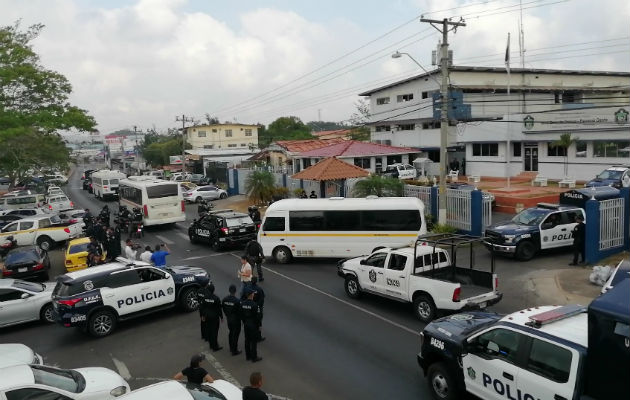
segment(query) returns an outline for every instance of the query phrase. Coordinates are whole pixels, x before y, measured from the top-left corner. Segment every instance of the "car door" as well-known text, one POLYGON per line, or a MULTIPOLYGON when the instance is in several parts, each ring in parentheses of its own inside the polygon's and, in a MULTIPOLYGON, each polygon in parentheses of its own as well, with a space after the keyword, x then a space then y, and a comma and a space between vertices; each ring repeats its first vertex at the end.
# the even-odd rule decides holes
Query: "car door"
POLYGON ((32 309, 34 306, 34 296, 25 292, 12 288, 0 289, 0 325, 10 325, 31 320, 32 319, 32 309), (26 295, 26 297, 22 299, 22 295, 26 295))
POLYGON ((213 186, 209 186, 211 187, 207 187, 207 194, 208 198, 213 200, 219 198, 219 195, 218 188, 213 186))
POLYGON ((19 231, 19 221, 17 221, 6 225, 2 230, 1 237, 6 240, 7 236, 12 236, 17 242, 18 246, 22 246, 30 244, 24 236, 19 231))
POLYGON ((566 227, 561 222, 561 217, 560 212, 552 212, 545 217, 541 222, 539 227, 540 231, 541 249, 560 247, 564 245, 563 242, 564 234, 566 234, 566 227))
POLYGON ((407 265, 408 257, 401 254, 391 253, 387 263, 387 266, 384 271, 384 289, 388 295, 401 299, 407 299, 408 283, 408 270, 407 265))
POLYGON ((630 187, 630 168, 623 173, 623 174, 621 178, 621 183, 622 187, 630 187))
POLYGON ((136 270, 141 280, 140 289, 141 297, 145 303, 141 308, 144 309, 155 307, 175 302, 175 295, 173 279, 169 273, 163 270, 153 267, 143 267, 136 270))
POLYGON ((28 244, 35 244, 35 238, 37 234, 34 221, 19 221, 19 231, 23 241, 28 244))
POLYGON ((519 353, 525 344, 527 338, 522 334, 514 330, 503 327, 497 327, 483 332, 469 339, 467 345, 469 353, 462 355, 462 361, 465 387, 467 391, 483 399, 494 400, 517 399, 518 378, 518 369, 517 362, 519 353))
POLYGON ((574 228, 577 224, 576 219, 578 215, 584 218, 582 210, 577 209, 575 210, 564 211, 560 213, 561 229, 561 235, 558 239, 562 246, 571 246, 573 243, 573 237, 572 233, 574 228))
POLYGON ((375 291, 380 293, 384 291, 384 268, 388 253, 386 252, 378 252, 373 254, 361 261, 361 264, 359 268, 359 282, 361 287, 365 289, 375 291))

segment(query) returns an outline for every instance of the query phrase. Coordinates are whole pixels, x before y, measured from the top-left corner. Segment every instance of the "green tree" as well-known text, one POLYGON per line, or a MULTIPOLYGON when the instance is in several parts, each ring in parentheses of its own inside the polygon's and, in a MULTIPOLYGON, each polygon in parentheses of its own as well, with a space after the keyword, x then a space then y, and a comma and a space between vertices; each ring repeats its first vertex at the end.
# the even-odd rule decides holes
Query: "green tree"
MULTIPOLYGON (((170 135, 166 136, 154 135, 145 135, 145 143, 141 149, 143 156, 148 163, 154 166, 168 165, 170 161, 169 156, 182 155, 182 139, 181 135, 170 135)), ((189 143, 186 144, 186 149, 190 149, 191 147, 189 143)))
POLYGON ((363 141, 370 141, 370 129, 367 125, 370 121, 371 116, 369 103, 365 100, 361 99, 355 104, 357 111, 351 115, 350 120, 352 125, 351 130, 350 137, 352 140, 363 141))
POLYGON ((571 133, 563 133, 558 140, 552 143, 553 146, 559 147, 564 149, 564 176, 568 178, 568 148, 574 143, 580 139, 578 138, 572 138, 571 133))
POLYGON ((275 180, 274 176, 271 172, 262 170, 254 171, 248 176, 245 182, 245 188, 249 198, 253 201, 257 201, 261 204, 264 204, 271 200, 274 193, 275 185, 275 180))
POLYGON ((311 130, 316 132, 318 131, 339 130, 343 130, 349 127, 339 122, 329 121, 311 121, 306 123, 306 124, 311 130))
POLYGON ((395 178, 377 175, 371 175, 365 179, 358 181, 353 188, 353 195, 356 197, 365 197, 371 195, 375 195, 380 197, 395 196, 402 196, 404 191, 404 183, 400 180, 395 178))
POLYGON ((293 116, 281 117, 272 122, 265 130, 259 130, 259 145, 263 148, 268 146, 271 142, 281 140, 312 139, 311 129, 300 120, 300 118, 293 116))
POLYGON ((61 139, 55 132, 63 130, 93 131, 96 124, 94 119, 84 110, 72 105, 68 100, 73 88, 66 77, 41 65, 39 56, 33 51, 31 43, 42 31, 44 25, 36 24, 22 32, 19 21, 12 26, 0 27, 0 170, 11 177, 19 180, 29 168, 52 167, 63 167, 69 162, 69 153, 61 139))

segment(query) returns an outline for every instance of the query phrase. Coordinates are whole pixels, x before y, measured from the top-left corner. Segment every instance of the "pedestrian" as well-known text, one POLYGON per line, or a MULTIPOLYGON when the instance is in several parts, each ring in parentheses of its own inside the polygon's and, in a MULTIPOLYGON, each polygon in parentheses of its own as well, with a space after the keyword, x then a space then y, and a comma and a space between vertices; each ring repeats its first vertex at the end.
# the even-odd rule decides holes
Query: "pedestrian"
POLYGON ((581 263, 585 263, 585 251, 584 247, 585 243, 585 227, 583 215, 579 215, 575 218, 576 224, 572 232, 573 236, 573 261, 569 265, 573 266, 578 265, 578 259, 581 255, 581 263))
POLYGON ((88 208, 87 207, 84 211, 83 220, 85 224, 87 230, 91 229, 91 227, 94 221, 93 215, 92 214, 88 208))
POLYGON ((262 325, 262 321, 264 313, 264 307, 265 295, 264 291, 261 287, 257 285, 258 279, 254 275, 251 282, 250 289, 255 291, 253 300, 256 302, 259 307, 260 311, 260 322, 258 332, 259 336, 258 341, 263 341, 266 339, 262 335, 261 329, 262 325))
POLYGON ((202 337, 204 333, 203 324, 205 324, 205 333, 211 349, 214 351, 218 351, 223 348, 218 344, 218 332, 220 323, 223 319, 223 315, 221 305, 221 300, 214 294, 215 288, 211 282, 202 289, 198 291, 198 295, 202 328, 202 337))
POLYGON ((146 247, 145 245, 145 250, 144 252, 140 254, 139 259, 144 262, 149 263, 151 263, 151 257, 153 254, 152 250, 151 252, 151 247, 147 245, 146 247))
POLYGON ((90 242, 87 247, 88 254, 87 259, 87 266, 88 268, 96 265, 100 263, 103 251, 100 243, 96 239, 95 237, 90 237, 90 242))
POLYGON ((243 291, 247 298, 241 302, 242 318, 245 337, 245 347, 246 359, 256 363, 263 359, 257 355, 257 344, 259 337, 260 315, 260 310, 258 304, 253 300, 255 292, 248 287, 243 291))
POLYGON ((263 391, 261 389, 263 382, 262 374, 259 372, 253 372, 250 376, 250 386, 243 387, 242 394, 242 400, 267 400, 269 399, 266 393, 263 391))
POLYGON ((462 160, 461 165, 462 171, 461 175, 467 176, 466 175, 466 161, 465 156, 462 160))
POLYGON ((247 255, 241 255, 241 267, 238 273, 240 279, 242 284, 241 291, 241 299, 245 298, 245 289, 250 285, 252 276, 252 268, 247 259, 247 255))
POLYGON ((111 261, 116 259, 116 257, 120 256, 120 252, 117 251, 120 249, 120 243, 119 238, 117 238, 116 234, 113 229, 109 228, 106 235, 105 244, 106 257, 111 261))
POLYGON ((315 192, 316 191, 311 191, 311 194, 310 192, 309 198, 313 199, 317 199, 318 197, 315 192))
POLYGON ((150 261, 158 268, 162 268, 166 267, 166 256, 170 254, 170 250, 165 243, 155 245, 155 250, 151 257, 150 261))
POLYGON ((203 354, 196 354, 191 358, 190 365, 179 372, 172 378, 176 380, 180 380, 186 377, 189 383, 197 384, 201 384, 204 382, 212 383, 215 380, 208 373, 204 368, 200 367, 200 362, 206 358, 203 354))
POLYGON ((125 252, 125 257, 131 261, 135 261, 136 259, 136 250, 134 249, 134 245, 131 239, 129 237, 126 241, 125 252))
POLYGON ((264 281, 263 275, 262 262, 264 258, 263 250, 260 244, 254 239, 250 240, 245 247, 245 253, 248 258, 248 261, 251 266, 256 268, 256 272, 258 277, 258 281, 260 282, 264 281))
POLYGON ((233 356, 240 354, 242 353, 238 348, 238 341, 241 329, 241 301, 235 296, 236 292, 236 286, 233 284, 229 286, 229 295, 222 300, 222 308, 226 318, 229 332, 228 336, 230 351, 233 356))

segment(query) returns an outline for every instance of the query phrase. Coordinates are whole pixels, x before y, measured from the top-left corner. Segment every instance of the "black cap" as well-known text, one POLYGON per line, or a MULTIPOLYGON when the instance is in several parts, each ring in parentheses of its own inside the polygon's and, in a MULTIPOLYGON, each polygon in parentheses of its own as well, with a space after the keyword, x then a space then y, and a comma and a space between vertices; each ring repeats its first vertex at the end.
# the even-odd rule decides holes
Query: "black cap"
POLYGON ((205 355, 201 354, 196 354, 192 356, 191 360, 191 364, 197 364, 204 360, 205 360, 205 355))

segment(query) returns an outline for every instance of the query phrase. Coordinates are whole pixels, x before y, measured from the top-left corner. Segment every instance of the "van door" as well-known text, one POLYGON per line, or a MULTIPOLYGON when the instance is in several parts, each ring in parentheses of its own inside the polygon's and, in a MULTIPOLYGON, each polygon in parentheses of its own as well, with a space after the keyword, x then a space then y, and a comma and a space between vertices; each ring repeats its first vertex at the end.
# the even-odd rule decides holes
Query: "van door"
POLYGON ((262 246, 264 256, 272 256, 274 249, 278 246, 285 246, 292 250, 286 241, 286 217, 277 215, 279 216, 266 216, 264 222, 261 227, 258 234, 258 243, 262 246))

